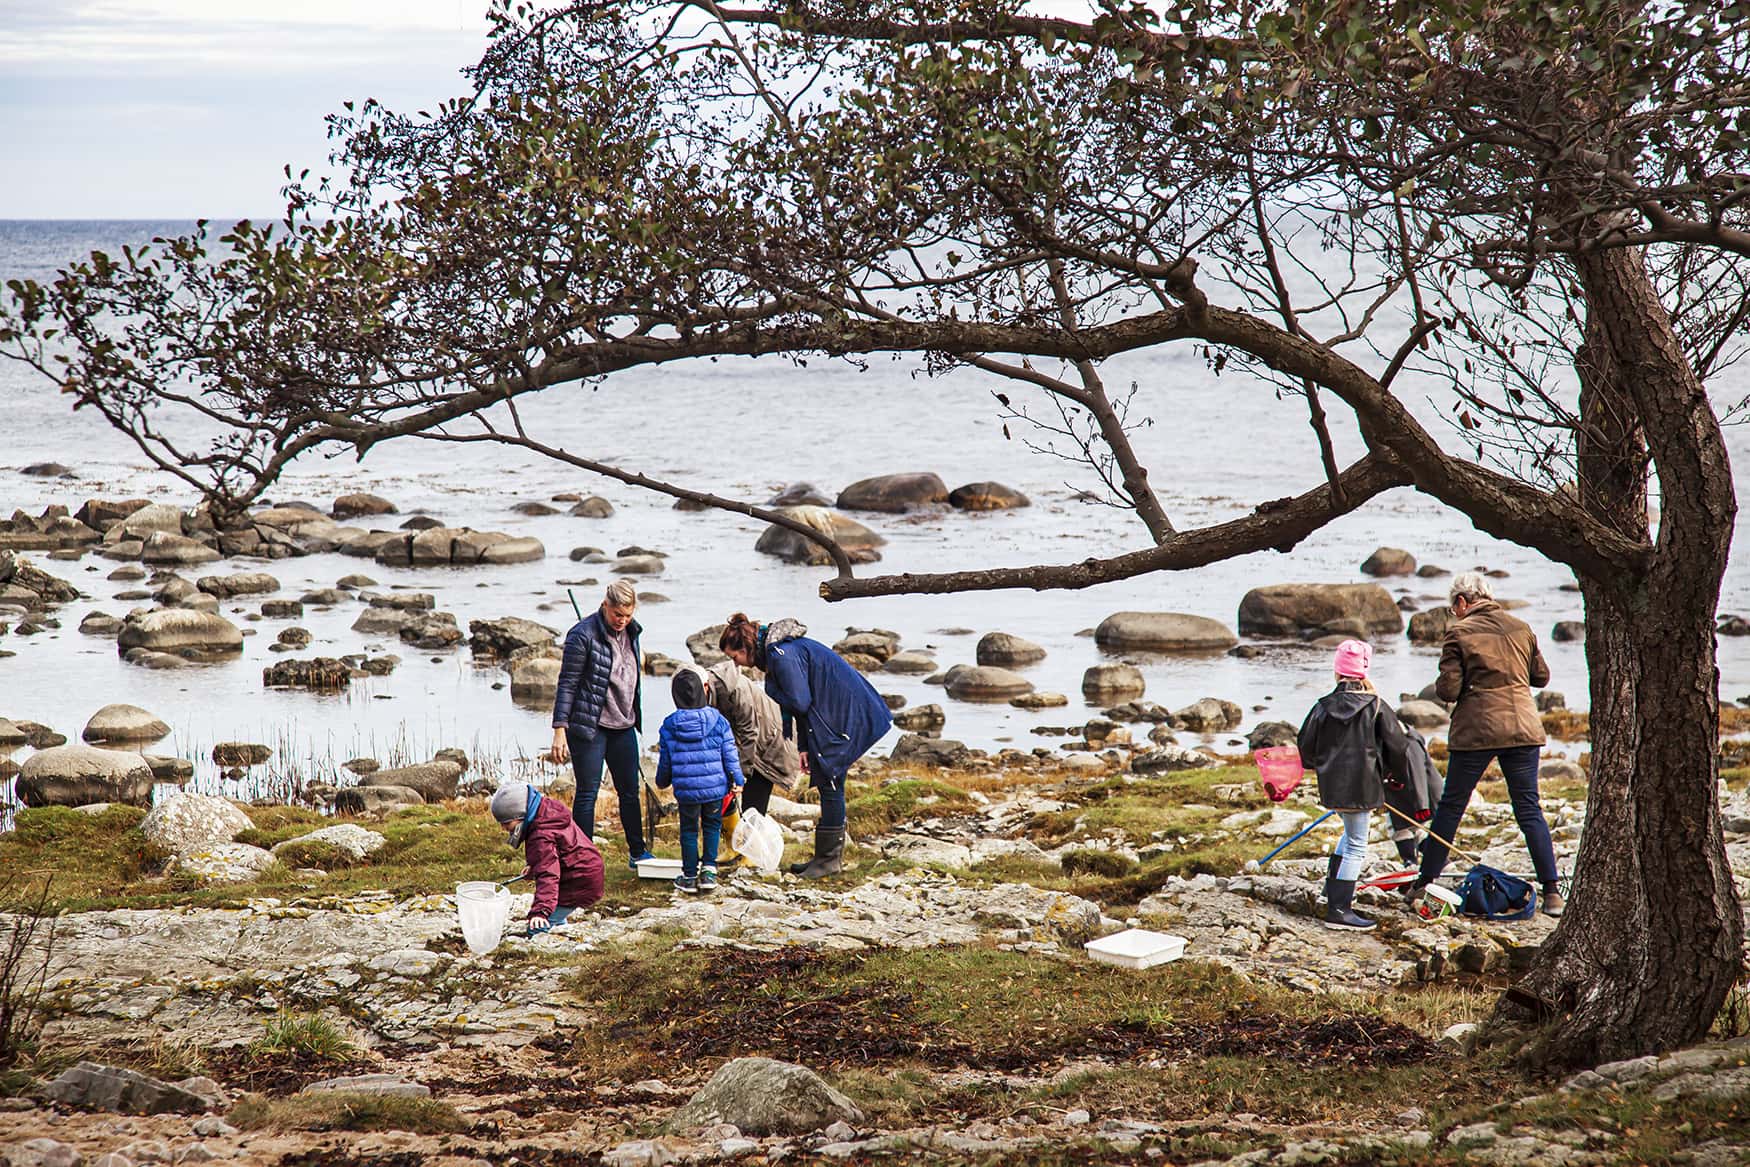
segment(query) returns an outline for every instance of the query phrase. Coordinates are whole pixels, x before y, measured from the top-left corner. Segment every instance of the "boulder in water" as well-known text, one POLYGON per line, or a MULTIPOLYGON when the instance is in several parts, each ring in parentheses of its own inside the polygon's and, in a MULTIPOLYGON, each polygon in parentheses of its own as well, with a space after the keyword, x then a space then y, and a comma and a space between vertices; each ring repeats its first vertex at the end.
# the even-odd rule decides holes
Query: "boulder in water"
POLYGON ((1339 584, 1299 583, 1254 588, 1245 594, 1239 608, 1239 633, 1259 636, 1374 635, 1397 634, 1404 630, 1403 616, 1389 593, 1378 584, 1339 584))
POLYGON ((1096 643, 1104 650, 1111 652, 1156 652, 1167 653, 1220 652, 1237 645, 1238 637, 1219 621, 1195 614, 1162 612, 1118 612, 1107 617, 1095 629, 1096 643))
POLYGON ((836 504, 839 509, 873 511, 887 513, 904 513, 929 505, 947 503, 948 490, 940 477, 933 473, 907 473, 878 476, 853 482, 839 493, 836 504))
MULTIPOLYGON (((836 540, 854 563, 869 563, 880 559, 879 547, 885 543, 884 538, 850 517, 822 507, 799 506, 779 508, 779 512, 836 540)), ((787 528, 771 525, 760 536, 754 550, 794 563, 819 566, 832 564, 831 556, 818 544, 787 528)))
POLYGON ((168 735, 171 727, 154 715, 138 706, 117 703, 104 706, 91 716, 81 735, 85 741, 95 743, 136 742, 154 742, 168 735))
POLYGON ((25 806, 78 806, 104 802, 117 802, 143 806, 149 804, 154 780, 150 767, 139 754, 81 745, 66 745, 40 749, 23 762, 17 781, 17 797, 25 806))

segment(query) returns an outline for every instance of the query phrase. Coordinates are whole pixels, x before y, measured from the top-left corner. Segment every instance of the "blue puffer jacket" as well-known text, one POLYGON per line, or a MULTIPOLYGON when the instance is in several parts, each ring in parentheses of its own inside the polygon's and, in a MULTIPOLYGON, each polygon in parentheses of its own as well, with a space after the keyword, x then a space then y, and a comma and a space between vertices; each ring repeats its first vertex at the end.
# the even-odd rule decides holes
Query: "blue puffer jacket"
MULTIPOLYGON (((890 729, 893 721, 885 702, 866 679, 828 646, 803 635, 767 645, 765 690, 783 711, 787 737, 793 723, 799 720, 802 728, 801 744, 831 776, 842 779, 849 767, 890 729)), ((781 634, 783 621, 773 628, 781 634)))
MULTIPOLYGON (((553 727, 565 727, 588 739, 595 737, 608 690, 612 665, 611 634, 603 623, 599 609, 572 626, 566 637, 552 721, 553 727)), ((640 657, 641 625, 634 619, 627 628, 634 657, 640 657)), ((634 697, 634 729, 641 730, 641 669, 634 697)))
POLYGON ((721 802, 731 789, 743 786, 744 780, 732 729, 727 719, 714 708, 678 709, 665 719, 659 731, 659 759, 656 780, 658 787, 673 786, 677 803, 704 803, 721 802))

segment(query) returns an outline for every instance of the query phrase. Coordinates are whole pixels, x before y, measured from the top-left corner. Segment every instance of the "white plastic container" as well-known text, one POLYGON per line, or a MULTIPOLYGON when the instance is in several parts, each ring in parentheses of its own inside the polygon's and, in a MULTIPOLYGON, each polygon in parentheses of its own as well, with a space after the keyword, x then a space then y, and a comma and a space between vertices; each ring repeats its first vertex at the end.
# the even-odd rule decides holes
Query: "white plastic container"
POLYGON ((1144 969, 1178 959, 1182 956, 1188 942, 1183 937, 1141 929, 1130 929, 1086 943, 1085 948, 1089 956, 1096 961, 1130 969, 1144 969))
POLYGON ((682 861, 677 858, 652 858, 637 862, 637 873, 639 878, 656 880, 661 879, 671 881, 682 874, 682 861))
POLYGON ((457 911, 465 942, 474 955, 487 955, 499 945, 509 915, 510 891, 503 885, 488 881, 471 881, 458 884, 456 890, 457 911))

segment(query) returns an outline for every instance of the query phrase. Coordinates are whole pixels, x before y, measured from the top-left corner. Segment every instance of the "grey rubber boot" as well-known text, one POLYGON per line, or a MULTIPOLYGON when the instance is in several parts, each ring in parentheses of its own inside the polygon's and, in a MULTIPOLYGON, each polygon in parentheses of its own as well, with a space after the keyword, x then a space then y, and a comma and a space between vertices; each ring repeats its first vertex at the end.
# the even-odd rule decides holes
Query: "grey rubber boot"
POLYGON ((817 828, 815 836, 815 853, 813 858, 795 873, 806 879, 816 879, 842 871, 842 860, 846 834, 845 827, 833 828, 817 828))

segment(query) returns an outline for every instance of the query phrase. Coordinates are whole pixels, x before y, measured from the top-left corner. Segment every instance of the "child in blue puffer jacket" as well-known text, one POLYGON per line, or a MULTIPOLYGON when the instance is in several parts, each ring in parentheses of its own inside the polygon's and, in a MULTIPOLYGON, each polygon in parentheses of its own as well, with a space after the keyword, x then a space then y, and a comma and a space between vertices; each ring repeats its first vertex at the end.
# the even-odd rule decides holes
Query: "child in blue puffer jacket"
POLYGON ((683 873, 675 881, 676 890, 689 893, 708 892, 717 888, 716 863, 724 807, 745 784, 732 729, 726 717, 706 704, 706 681, 703 671, 689 665, 675 672, 671 688, 676 711, 663 721, 659 735, 659 760, 656 780, 658 787, 673 787, 678 805, 683 873))

